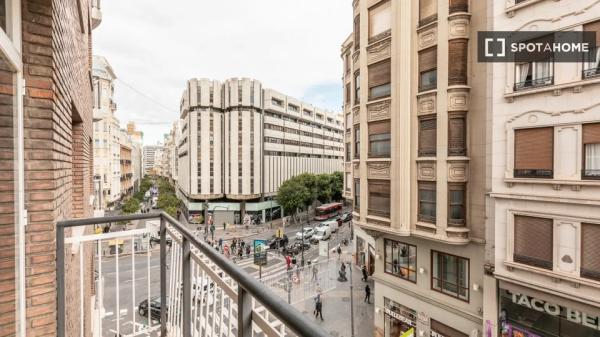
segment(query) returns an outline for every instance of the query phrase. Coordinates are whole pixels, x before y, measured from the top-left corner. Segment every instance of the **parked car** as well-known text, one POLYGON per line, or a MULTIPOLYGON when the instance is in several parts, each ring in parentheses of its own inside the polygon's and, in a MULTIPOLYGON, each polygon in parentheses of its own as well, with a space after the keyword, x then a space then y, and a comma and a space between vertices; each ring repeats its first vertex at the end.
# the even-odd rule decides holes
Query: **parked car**
MULTIPOLYGON (((151 234, 150 239, 151 246, 153 244, 161 245, 160 244, 160 236, 157 232, 157 234, 151 234)), ((168 235, 166 238, 166 243, 169 248, 172 244, 172 240, 168 235)))
POLYGON ((304 228, 304 231, 297 232, 295 236, 296 238, 296 240, 301 240, 304 238, 305 240, 309 240, 312 236, 314 233, 314 229, 310 227, 308 228, 304 228))
POLYGON ((306 251, 311 248, 311 247, 310 243, 304 241, 304 245, 301 241, 297 241, 290 245, 288 246, 283 249, 282 253, 286 255, 295 255, 299 254, 303 251, 302 250, 306 251))
MULTIPOLYGON (((138 311, 139 315, 143 317, 147 317, 149 311, 151 319, 160 321, 161 309, 161 301, 160 296, 155 296, 150 299, 150 310, 148 307, 148 298, 139 303, 138 307, 138 311)), ((167 300, 168 303, 168 297, 167 300)), ((168 310, 168 307, 166 309, 168 310)))
POLYGON ((337 232, 338 228, 338 224, 337 220, 333 219, 335 220, 331 220, 323 222, 318 225, 319 227, 323 227, 325 226, 329 227, 332 233, 337 232))
POLYGON ((344 212, 340 217, 340 218, 344 223, 352 220, 352 213, 350 212, 344 212))
POLYGON ((320 226, 315 230, 315 234, 311 237, 311 242, 317 242, 329 239, 331 236, 331 230, 329 226, 320 226))
POLYGON ((289 240, 286 234, 283 234, 283 237, 278 237, 274 235, 272 237, 268 242, 268 247, 271 249, 277 249, 285 247, 288 244, 289 240))

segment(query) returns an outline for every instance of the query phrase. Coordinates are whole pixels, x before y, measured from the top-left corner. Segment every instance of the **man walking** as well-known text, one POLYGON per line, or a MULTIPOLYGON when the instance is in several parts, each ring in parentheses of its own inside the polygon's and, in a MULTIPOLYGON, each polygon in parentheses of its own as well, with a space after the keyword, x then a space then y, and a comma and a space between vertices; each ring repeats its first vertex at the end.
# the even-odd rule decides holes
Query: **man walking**
POLYGON ((321 295, 317 296, 315 306, 315 318, 318 318, 320 315, 320 317, 323 322, 322 307, 322 301, 320 296, 321 295))
POLYGON ((366 303, 370 304, 370 296, 371 290, 368 284, 367 284, 365 288, 365 297, 364 302, 368 302, 366 303))
POLYGON ((363 275, 362 280, 365 282, 367 282, 368 276, 367 270, 365 265, 363 265, 361 269, 362 269, 362 277, 363 275))
POLYGON ((211 236, 211 240, 214 241, 214 236, 215 228, 214 224, 211 223, 210 228, 211 236))
POLYGON ((311 281, 317 281, 318 269, 316 265, 317 264, 313 264, 312 269, 312 276, 311 281))
POLYGON ((338 245, 337 250, 338 256, 338 260, 342 259, 341 258, 341 254, 342 252, 341 246, 338 245))

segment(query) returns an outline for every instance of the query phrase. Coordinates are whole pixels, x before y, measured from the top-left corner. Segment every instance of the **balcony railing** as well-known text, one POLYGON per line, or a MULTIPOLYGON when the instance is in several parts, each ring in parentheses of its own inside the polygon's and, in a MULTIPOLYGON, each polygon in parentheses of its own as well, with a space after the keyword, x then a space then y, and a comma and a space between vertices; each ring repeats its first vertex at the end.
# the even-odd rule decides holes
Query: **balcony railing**
POLYGON ((553 170, 543 169, 514 169, 514 177, 517 178, 543 178, 552 179, 553 177, 553 170))
POLYGON ((600 169, 583 169, 582 172, 582 179, 589 180, 600 180, 600 169))
POLYGON ((582 72, 582 76, 585 80, 586 79, 592 78, 600 76, 600 67, 598 67, 594 68, 584 69, 582 72))
POLYGON ((101 336, 205 336, 285 336, 290 335, 323 337, 329 336, 323 329, 307 318, 257 280, 206 243, 198 240, 192 232, 165 212, 69 220, 58 222, 56 233, 57 303, 57 336, 75 335, 78 324, 83 332, 87 307, 84 300, 85 276, 93 269, 95 277, 96 305, 92 315, 94 335, 101 336), (84 232, 86 226, 128 222, 137 220, 156 220, 155 226, 122 231, 107 232, 100 234, 88 234, 84 232), (116 318, 103 323, 103 318, 110 314, 104 308, 104 297, 116 302, 115 309, 109 312, 116 318), (84 251, 94 251, 93 264, 90 269, 90 261, 84 258, 84 251), (159 243, 159 250, 152 250, 152 243, 159 243), (120 291, 119 287, 128 286, 128 290, 120 291), (105 275, 110 274, 109 283, 105 281, 105 275), (136 313, 145 318, 136 320, 136 313), (78 259, 71 256, 80 251, 78 259), (109 325, 104 333, 102 324, 109 325), (121 305, 130 299, 132 304, 121 305), (108 283, 117 289, 105 287, 108 283), (103 271, 103 259, 107 270, 103 271), (120 271, 119 263, 125 266, 120 271), (79 311, 79 317, 72 316, 79 311), (114 294, 104 293, 112 290, 114 294), (157 262, 156 253, 160 256, 157 262))
POLYGON ((548 77, 532 79, 520 82, 514 84, 514 91, 518 91, 533 88, 541 87, 551 85, 555 84, 554 83, 554 77, 552 76, 553 77, 548 77))

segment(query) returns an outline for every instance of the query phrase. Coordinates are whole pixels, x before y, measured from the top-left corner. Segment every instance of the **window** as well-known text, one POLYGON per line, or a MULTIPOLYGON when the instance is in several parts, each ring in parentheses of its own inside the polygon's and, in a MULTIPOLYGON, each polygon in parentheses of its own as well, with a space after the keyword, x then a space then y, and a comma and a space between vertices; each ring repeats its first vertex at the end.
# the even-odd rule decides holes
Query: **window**
POLYGON ((350 103, 351 99, 351 84, 349 83, 347 83, 345 87, 345 101, 348 105, 350 103))
POLYGON ((356 72, 354 76, 354 103, 355 105, 360 103, 360 73, 358 72, 356 72))
POLYGON ((419 91, 423 91, 435 89, 437 86, 437 47, 432 47, 419 53, 419 91))
POLYGON ((376 99, 389 96, 391 91, 391 60, 390 59, 368 66, 368 72, 369 99, 376 99))
POLYGON ((596 48, 591 49, 588 53, 584 55, 583 69, 582 78, 585 79, 600 76, 600 20, 590 23, 583 25, 583 30, 587 32, 596 32, 596 48))
POLYGON ((419 119, 418 150, 418 157, 425 157, 436 156, 436 142, 437 138, 436 134, 437 124, 435 115, 431 116, 425 117, 419 119))
POLYGON ((350 143, 346 143, 346 162, 349 162, 351 159, 351 145, 350 143))
POLYGON ((515 130, 515 154, 514 177, 521 178, 521 177, 536 178, 553 178, 553 139, 554 131, 552 127, 545 128, 536 128, 515 130))
POLYGON ((388 239, 385 239, 384 244, 385 253, 384 254, 385 272, 412 282, 416 282, 416 268, 417 250, 416 246, 403 243, 388 239))
POLYGON ((432 251, 432 289, 453 297, 469 302, 469 260, 464 258, 436 251, 432 251))
MULTIPOLYGON (((554 83, 554 77, 553 72, 554 68, 554 64, 552 55, 550 55, 543 61, 517 63, 515 69, 515 80, 514 91, 524 90, 525 89, 551 85, 554 83)), ((553 42, 553 35, 549 35, 527 42, 538 43, 544 43, 553 42)))
POLYGON ((582 173, 582 179, 600 179, 600 123, 594 123, 590 124, 584 124, 583 128, 584 164, 583 162, 584 169, 582 173))
POLYGON ((344 55, 344 56, 345 74, 349 74, 351 69, 350 64, 350 54, 349 52, 344 55))
POLYGON ((369 157, 390 157, 390 142, 391 138, 390 127, 390 120, 386 121, 369 123, 368 129, 369 131, 369 157))
POLYGON ((418 220, 430 223, 436 223, 436 182, 418 182, 418 220))
POLYGON ((360 129, 359 127, 355 127, 354 132, 354 157, 355 159, 359 159, 360 157, 360 129))
POLYGON ((282 101, 278 99, 272 98, 272 104, 280 107, 283 107, 283 103, 282 101))
POLYGON ((429 23, 433 22, 437 20, 437 0, 419 0, 419 26, 423 26, 429 23))
POLYGON ((513 260, 516 262, 550 270, 553 270, 553 219, 534 217, 528 216, 514 215, 514 245, 513 260))
POLYGON ((448 67, 448 85, 454 85, 467 84, 467 74, 468 52, 468 39, 455 39, 450 41, 449 40, 449 45, 448 56, 449 60, 448 67))
POLYGON ((359 179, 355 179, 354 182, 354 209, 357 211, 361 210, 360 209, 360 181, 359 179))
POLYGON ((368 183, 369 194, 368 209, 368 214, 373 215, 385 217, 390 217, 390 182, 383 180, 369 180, 368 183))
POLYGON ((460 12, 468 12, 468 0, 449 0, 449 12, 450 14, 460 12))
POLYGON ((448 127, 448 156, 467 156, 466 141, 466 116, 463 114, 449 114, 448 127))
POLYGON ((465 184, 461 183, 453 183, 448 185, 448 224, 451 226, 464 226, 466 222, 466 188, 465 184))
POLYGON ((360 48, 360 16, 357 16, 354 20, 354 50, 359 50, 360 48))
POLYGON ((581 227, 581 258, 580 277, 588 278, 600 281, 600 245, 597 243, 600 242, 600 224, 581 223, 581 227))
POLYGON ((375 40, 389 36, 391 29, 391 1, 385 1, 375 6, 369 10, 369 43, 375 40))
POLYGON ((299 110, 297 106, 290 104, 288 104, 288 110, 289 110, 293 112, 298 112, 299 110))

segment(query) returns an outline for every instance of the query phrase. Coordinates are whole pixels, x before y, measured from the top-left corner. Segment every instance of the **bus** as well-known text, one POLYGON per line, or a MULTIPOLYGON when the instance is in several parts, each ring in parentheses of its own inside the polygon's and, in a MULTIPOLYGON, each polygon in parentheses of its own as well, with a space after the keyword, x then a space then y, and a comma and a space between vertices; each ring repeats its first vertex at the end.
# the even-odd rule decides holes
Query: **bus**
POLYGON ((342 203, 331 203, 329 204, 324 204, 316 208, 314 220, 318 221, 322 221, 327 220, 334 217, 338 215, 342 209, 342 203))

